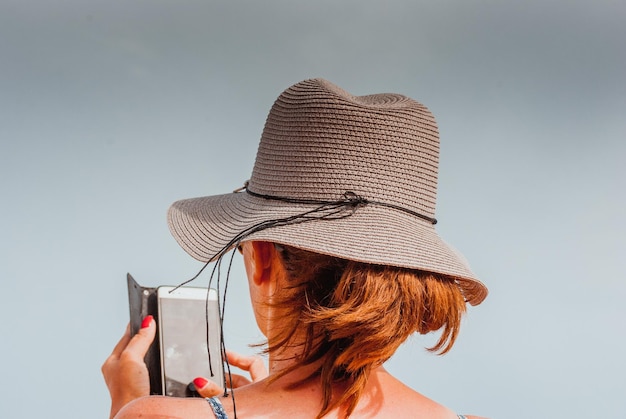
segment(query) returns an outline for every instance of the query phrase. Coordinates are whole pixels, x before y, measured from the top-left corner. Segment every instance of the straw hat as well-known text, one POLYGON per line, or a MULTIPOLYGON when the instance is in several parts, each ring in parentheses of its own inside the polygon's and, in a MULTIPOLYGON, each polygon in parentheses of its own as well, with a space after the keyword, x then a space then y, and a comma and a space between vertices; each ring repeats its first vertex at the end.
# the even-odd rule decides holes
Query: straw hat
POLYGON ((426 107, 407 97, 396 94, 352 95, 326 80, 312 79, 295 84, 281 94, 270 111, 262 134, 253 172, 244 189, 228 194, 183 200, 173 203, 168 212, 168 221, 171 232, 183 249, 196 259, 206 262, 216 260, 240 241, 266 240, 351 260, 430 271, 455 277, 462 287, 473 290, 468 302, 478 304, 486 297, 487 289, 473 274, 463 257, 440 238, 435 229, 435 214, 439 145, 438 129, 433 116, 426 107))

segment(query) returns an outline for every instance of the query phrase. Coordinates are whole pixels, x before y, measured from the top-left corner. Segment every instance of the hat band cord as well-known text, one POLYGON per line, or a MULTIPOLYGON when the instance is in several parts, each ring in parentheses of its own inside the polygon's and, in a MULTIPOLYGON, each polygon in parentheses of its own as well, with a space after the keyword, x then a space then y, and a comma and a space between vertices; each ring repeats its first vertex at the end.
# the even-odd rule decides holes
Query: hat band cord
MULTIPOLYGON (((231 248, 236 246, 247 237, 255 233, 269 228, 302 223, 317 220, 336 220, 346 218, 352 215, 359 206, 366 205, 362 198, 351 192, 346 192, 343 199, 335 201, 322 201, 318 202, 319 206, 310 210, 287 217, 262 221, 247 228, 241 231, 237 234, 208 260, 198 272, 191 278, 177 285, 172 291, 193 281, 200 276, 200 275, 211 262, 215 261, 219 263, 221 259, 231 248)), ((311 200, 306 203, 316 203, 311 200)))
POLYGON ((243 188, 240 189, 252 196, 270 200, 274 200, 289 203, 319 205, 334 205, 344 201, 346 206, 358 206, 371 204, 373 205, 386 207, 404 212, 429 222, 433 225, 437 225, 437 220, 433 218, 394 204, 370 200, 360 196, 350 191, 345 192, 343 196, 344 199, 336 201, 329 201, 305 199, 285 197, 261 194, 251 191, 247 186, 247 181, 243 188))
POLYGON ((313 209, 287 217, 262 221, 243 230, 236 235, 206 262, 196 275, 178 285, 175 289, 194 281, 212 261, 219 261, 224 254, 232 247, 239 244, 245 238, 255 233, 269 228, 302 223, 317 220, 336 220, 349 217, 360 207, 367 205, 376 205, 390 208, 404 212, 429 222, 434 225, 438 222, 435 219, 400 206, 388 203, 370 200, 350 191, 345 192, 342 198, 335 201, 330 201, 284 197, 256 193, 248 189, 248 180, 243 187, 233 192, 237 193, 243 190, 250 195, 265 199, 298 204, 319 205, 313 209))

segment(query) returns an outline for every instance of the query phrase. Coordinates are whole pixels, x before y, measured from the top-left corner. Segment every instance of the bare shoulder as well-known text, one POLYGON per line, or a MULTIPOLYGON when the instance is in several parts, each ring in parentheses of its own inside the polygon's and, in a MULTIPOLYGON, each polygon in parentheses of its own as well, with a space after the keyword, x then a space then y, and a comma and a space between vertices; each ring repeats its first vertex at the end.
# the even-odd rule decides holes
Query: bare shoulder
POLYGON ((365 396, 360 404, 361 410, 357 417, 378 418, 383 417, 387 418, 406 417, 422 417, 446 419, 457 419, 457 414, 447 407, 414 390, 390 374, 384 368, 379 368, 371 377, 365 396))
MULTIPOLYGON (((383 400, 393 400, 393 403, 386 404, 384 403, 380 405, 380 411, 372 410, 368 412, 367 405, 364 413, 369 413, 374 412, 373 417, 422 417, 448 419, 458 419, 458 414, 447 407, 431 399, 411 388, 393 376, 381 367, 372 374, 371 381, 371 386, 370 393, 375 396, 369 400, 375 400, 377 394, 381 396, 383 400), (388 412, 383 414, 383 411, 388 412)), ((466 419, 488 419, 483 417, 472 415, 464 415, 466 419)), ((365 414, 362 417, 370 417, 365 414)), ((375 407, 374 403, 371 407, 375 407)))
POLYGON ((115 419, 133 419, 137 418, 156 419, 185 419, 202 418, 204 419, 212 417, 210 408, 205 400, 200 398, 178 398, 159 396, 148 396, 134 400, 123 407, 115 417, 115 419))

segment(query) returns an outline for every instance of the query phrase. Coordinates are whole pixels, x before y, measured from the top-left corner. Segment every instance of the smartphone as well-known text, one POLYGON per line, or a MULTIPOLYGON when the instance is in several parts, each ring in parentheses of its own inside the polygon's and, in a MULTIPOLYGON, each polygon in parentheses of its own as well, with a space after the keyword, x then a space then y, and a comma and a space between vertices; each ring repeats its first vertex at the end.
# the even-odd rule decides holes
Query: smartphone
POLYGON ((218 297, 216 290, 192 287, 174 287, 162 286, 157 288, 158 323, 161 365, 162 394, 167 396, 186 397, 197 395, 189 385, 194 378, 201 376, 214 381, 222 387, 224 386, 224 377, 221 344, 218 297))

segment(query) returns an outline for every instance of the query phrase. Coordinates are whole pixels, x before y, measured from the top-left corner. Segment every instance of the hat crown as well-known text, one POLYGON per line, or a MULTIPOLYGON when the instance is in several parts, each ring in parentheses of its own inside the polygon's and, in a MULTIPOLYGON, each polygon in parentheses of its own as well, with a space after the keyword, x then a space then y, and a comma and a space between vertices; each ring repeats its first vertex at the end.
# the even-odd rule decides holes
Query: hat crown
POLYGON ((299 199, 336 200, 348 191, 369 199, 399 206, 433 218, 435 212, 439 150, 439 135, 434 117, 425 106, 405 96, 394 94, 378 94, 363 96, 354 96, 324 79, 312 79, 295 84, 283 92, 275 102, 266 120, 249 186, 250 190, 260 194, 299 199))

